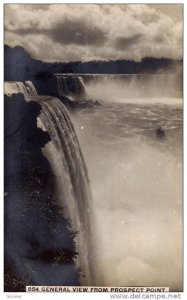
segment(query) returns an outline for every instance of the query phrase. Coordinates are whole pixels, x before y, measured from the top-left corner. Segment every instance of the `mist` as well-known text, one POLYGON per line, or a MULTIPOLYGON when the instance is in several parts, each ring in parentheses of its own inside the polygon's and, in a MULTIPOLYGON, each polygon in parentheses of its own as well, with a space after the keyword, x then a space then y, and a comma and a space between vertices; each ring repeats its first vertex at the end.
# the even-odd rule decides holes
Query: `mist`
POLYGON ((143 74, 134 74, 130 75, 108 75, 100 76, 96 75, 94 80, 86 83, 86 90, 89 98, 93 99, 102 100, 107 102, 138 103, 153 103, 157 102, 162 103, 166 103, 166 98, 171 98, 168 100, 172 103, 180 103, 177 99, 182 97, 182 77, 178 74, 153 74, 149 75, 143 74))
MULTIPOLYGON (((42 187, 34 189, 33 201, 37 201, 37 209, 33 212, 33 203, 28 202, 24 193, 8 191, 7 197, 6 214, 13 218, 7 229, 14 237, 13 245, 11 235, 6 240, 6 250, 8 259, 20 273, 29 275, 31 264, 35 271, 32 275, 32 282, 46 285, 63 284, 76 284, 92 286, 142 286, 169 287, 170 291, 182 291, 183 278, 182 231, 183 226, 182 191, 182 103, 180 98, 163 97, 145 97, 129 98, 127 102, 123 92, 128 89, 128 92, 141 88, 141 83, 145 76, 133 76, 128 84, 118 80, 118 76, 98 75, 92 78, 96 96, 100 92, 97 80, 99 76, 104 87, 102 91, 111 96, 111 102, 104 95, 100 104, 92 102, 91 106, 81 106, 77 109, 70 109, 70 118, 66 109, 56 97, 38 96, 31 82, 24 83, 19 82, 6 84, 6 93, 10 94, 15 90, 25 92, 25 99, 40 99, 40 105, 33 101, 37 113, 42 106, 42 113, 34 115, 32 135, 42 133, 45 138, 43 143, 39 134, 39 152, 35 162, 37 167, 42 160, 41 168, 49 179, 50 196, 35 196, 42 187), (40 258, 49 250, 55 246, 55 258, 58 254, 58 248, 67 245, 67 254, 70 246, 77 251, 78 257, 69 259, 66 269, 64 263, 57 270, 57 266, 50 263, 50 255, 48 265, 40 258), (48 226, 48 222, 38 208, 38 203, 44 203, 50 207, 57 203, 59 208, 63 208, 63 218, 59 222, 60 214, 54 221, 54 234, 48 226), (77 233, 73 241, 66 229, 65 218, 71 219, 68 228, 77 233), (157 127, 162 128, 164 135, 157 136, 157 127), (27 254, 32 250, 33 240, 38 245, 31 254, 27 254), (41 223, 41 230, 35 230, 35 226, 41 223), (53 276, 47 277, 46 269, 53 276), (119 95, 121 95, 125 101, 119 101, 119 95), (20 214, 11 214, 16 209, 20 214), (30 222, 25 221, 32 215, 30 222), (16 252, 13 256, 12 245, 16 252), (181 105, 176 103, 177 98, 181 105)), ((80 90, 88 92, 82 78, 76 77, 75 93, 81 97, 80 90)), ((15 141, 10 148, 20 147, 19 141, 24 137, 21 130, 18 135, 13 135, 15 141)), ((16 163, 20 164, 20 151, 10 151, 16 163)), ((14 132, 15 125, 11 125, 8 132, 14 132)), ((65 80, 59 81, 64 89, 65 80)), ((29 130, 23 127, 28 137, 29 130)), ((16 120, 12 117, 10 125, 16 120)), ((30 173, 27 180, 30 181, 30 173)), ((158 78, 153 82, 157 83, 158 78)))
MULTIPOLYGON (((180 291, 182 287, 182 155, 181 151, 182 139, 182 132, 178 122, 182 120, 182 113, 180 109, 169 106, 150 106, 131 104, 103 103, 102 107, 91 110, 84 110, 71 114, 86 162, 90 178, 93 198, 93 208, 96 220, 95 230, 96 234, 96 254, 98 261, 97 284, 105 286, 163 286, 170 287, 170 291, 180 291), (161 123, 166 133, 166 139, 159 141, 155 135, 155 124, 161 123), (136 114, 137 121, 133 123, 132 113, 136 114), (124 115, 123 123, 121 116, 124 115)), ((113 87, 108 90, 104 88, 96 90, 97 94, 108 93, 115 100, 113 87)), ((124 92, 119 90, 119 94, 124 92)))

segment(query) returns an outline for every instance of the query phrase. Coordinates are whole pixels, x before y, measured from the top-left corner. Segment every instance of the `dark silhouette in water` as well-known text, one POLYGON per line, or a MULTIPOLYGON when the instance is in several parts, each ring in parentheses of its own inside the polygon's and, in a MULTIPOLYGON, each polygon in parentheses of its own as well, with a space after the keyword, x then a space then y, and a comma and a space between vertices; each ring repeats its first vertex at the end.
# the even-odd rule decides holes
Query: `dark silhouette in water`
POLYGON ((156 130, 156 137, 159 138, 165 138, 165 132, 160 125, 156 130))

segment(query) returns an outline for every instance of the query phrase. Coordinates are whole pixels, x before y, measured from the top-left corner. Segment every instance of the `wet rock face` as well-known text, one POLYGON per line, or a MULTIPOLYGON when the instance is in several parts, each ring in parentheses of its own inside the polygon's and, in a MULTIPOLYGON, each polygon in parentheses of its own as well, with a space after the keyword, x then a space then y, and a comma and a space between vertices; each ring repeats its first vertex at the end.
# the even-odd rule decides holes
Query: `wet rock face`
POLYGON ((68 229, 69 221, 62 216, 64 210, 55 204, 54 191, 55 186, 54 181, 54 176, 49 162, 42 153, 42 147, 51 140, 49 133, 37 127, 37 118, 41 111, 41 107, 39 103, 32 101, 27 103, 24 99, 23 94, 15 94, 10 97, 5 96, 5 153, 4 157, 5 161, 5 232, 5 291, 25 291, 25 285, 78 285, 78 271, 75 267, 74 258, 76 255, 74 241, 74 234, 68 229))

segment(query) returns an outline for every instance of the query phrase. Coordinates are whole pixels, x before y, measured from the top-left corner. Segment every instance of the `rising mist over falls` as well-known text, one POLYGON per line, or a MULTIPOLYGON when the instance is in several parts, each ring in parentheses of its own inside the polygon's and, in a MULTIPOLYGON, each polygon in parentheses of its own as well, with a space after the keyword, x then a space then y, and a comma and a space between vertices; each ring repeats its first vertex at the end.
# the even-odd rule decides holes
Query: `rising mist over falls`
POLYGON ((151 98, 182 98, 182 78, 180 74, 138 74, 104 75, 97 75, 83 76, 84 79, 87 84, 86 87, 86 91, 90 98, 96 99, 100 99, 104 100, 108 102, 132 102, 132 99, 137 99, 137 102, 145 99, 149 98, 148 104, 151 100, 151 98))
POLYGON ((108 286, 169 286, 172 291, 182 291, 182 102, 181 97, 182 93, 180 75, 98 75, 62 74, 58 73, 34 85, 31 81, 5 82, 5 190, 6 196, 5 217, 7 232, 5 236, 7 290, 11 289, 9 279, 16 278, 15 290, 23 289, 24 285, 85 285, 108 286), (157 138, 155 131, 159 125, 163 128, 166 136, 162 139, 157 138), (46 91, 46 96, 38 95, 40 91, 46 91), (68 112, 63 103, 69 108, 68 112))
POLYGON ((97 239, 97 250, 99 262, 98 276, 103 274, 103 285, 136 286, 137 282, 141 286, 169 286, 173 290, 180 290, 182 286, 182 238, 181 234, 182 226, 182 155, 180 146, 182 142, 182 130, 181 126, 182 114, 181 109, 177 107, 164 106, 158 105, 152 106, 128 104, 108 104, 99 108, 78 112, 72 116, 83 151, 89 172, 94 201, 93 205, 96 217, 97 239), (155 127, 160 121, 167 135, 166 140, 160 141, 155 137, 155 127))

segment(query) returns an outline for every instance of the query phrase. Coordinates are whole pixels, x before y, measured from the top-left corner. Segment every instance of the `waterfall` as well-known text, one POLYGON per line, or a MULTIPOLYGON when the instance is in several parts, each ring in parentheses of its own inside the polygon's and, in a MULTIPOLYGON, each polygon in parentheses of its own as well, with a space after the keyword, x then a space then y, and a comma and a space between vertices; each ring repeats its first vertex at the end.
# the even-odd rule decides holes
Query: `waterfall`
POLYGON ((5 82, 4 85, 4 93, 8 95, 9 96, 13 94, 14 93, 20 93, 27 94, 27 91, 25 86, 23 82, 20 82, 13 81, 9 82, 5 82))
POLYGON ((182 75, 177 73, 159 73, 155 74, 53 74, 57 77, 58 85, 58 95, 62 96, 67 94, 73 96, 81 97, 87 95, 88 97, 88 85, 94 84, 97 85, 99 84, 104 86, 108 84, 114 86, 114 89, 116 84, 124 87, 124 97, 130 98, 143 97, 181 97, 182 91, 182 75))
POLYGON ((32 82, 30 81, 25 81, 26 91, 27 89, 27 94, 32 95, 37 95, 37 92, 32 82))
POLYGON ((77 77, 72 77, 73 83, 74 83, 73 86, 74 91, 75 89, 75 94, 78 95, 80 94, 79 86, 79 82, 77 77))
POLYGON ((21 82, 13 81, 8 81, 4 83, 4 93, 9 96, 13 94, 21 93, 25 95, 25 96, 30 95, 37 95, 37 92, 32 82, 30 81, 21 82))
MULTIPOLYGON (((111 89, 115 90, 117 95, 119 91, 123 91, 120 97, 124 98, 143 98, 160 97, 158 98, 167 97, 171 97, 178 98, 182 97, 182 89, 183 91, 182 82, 183 82, 181 74, 173 73, 159 73, 157 74, 87 74, 83 75, 84 81, 86 83, 86 87, 87 95, 94 99, 94 95, 90 94, 90 89, 94 88, 94 84, 98 95, 99 90, 106 92, 111 89)), ((99 96, 101 99, 103 98, 99 96)))
MULTIPOLYGON (((74 127, 65 107, 59 99, 51 96, 32 95, 27 93, 34 93, 35 89, 31 82, 20 83, 8 81, 5 85, 6 110, 6 183, 6 222, 13 209, 17 209, 12 218, 12 222, 6 226, 7 233, 6 238, 6 265, 26 280, 30 280, 30 284, 37 285, 95 285, 96 263, 94 245, 94 220, 92 205, 92 200, 87 170, 74 127), (9 176, 13 171, 14 176, 9 176), (12 191, 12 186, 16 188, 12 191)), ((19 287, 15 281, 14 288, 19 292, 19 287)), ((23 280, 22 289, 25 285, 23 280)), ((7 271, 8 275, 13 276, 7 271)))
POLYGON ((75 76, 73 77, 72 77, 74 82, 75 90, 75 94, 80 95, 81 95, 85 94, 85 88, 83 80, 81 76, 75 76))
POLYGON ((81 94, 85 94, 86 93, 85 86, 83 79, 81 76, 79 76, 77 77, 79 88, 79 93, 81 94))
POLYGON ((61 96, 68 94, 68 90, 66 80, 66 78, 62 76, 57 76, 57 85, 58 95, 61 96))
POLYGON ((61 97, 65 95, 71 95, 80 96, 84 96, 86 92, 85 91, 85 87, 84 82, 81 76, 74 76, 74 74, 67 74, 69 75, 61 74, 53 74, 56 76, 57 86, 57 93, 59 97, 61 97))
POLYGON ((90 221, 93 221, 91 210, 91 196, 87 171, 79 144, 74 128, 66 109, 62 103, 56 98, 51 99, 53 100, 40 102, 42 109, 40 116, 38 118, 38 126, 44 131, 48 131, 51 138, 51 140, 43 149, 43 153, 50 163, 52 169, 56 180, 56 198, 59 206, 63 207, 64 216, 70 219, 72 230, 78 232, 75 238, 76 247, 79 254, 76 261, 77 267, 81 267, 82 273, 86 276, 80 279, 81 284, 88 285, 93 285, 93 276, 92 267, 95 263, 91 254, 93 251, 92 235, 90 221))
POLYGON ((61 77, 61 81, 64 92, 66 95, 68 92, 68 90, 66 81, 66 77, 61 77))
POLYGON ((58 95, 61 96, 63 95, 63 87, 61 83, 61 77, 58 76, 57 79, 57 85, 58 95))
POLYGON ((23 82, 16 82, 16 84, 18 91, 26 95, 27 94, 28 94, 26 87, 23 82))

